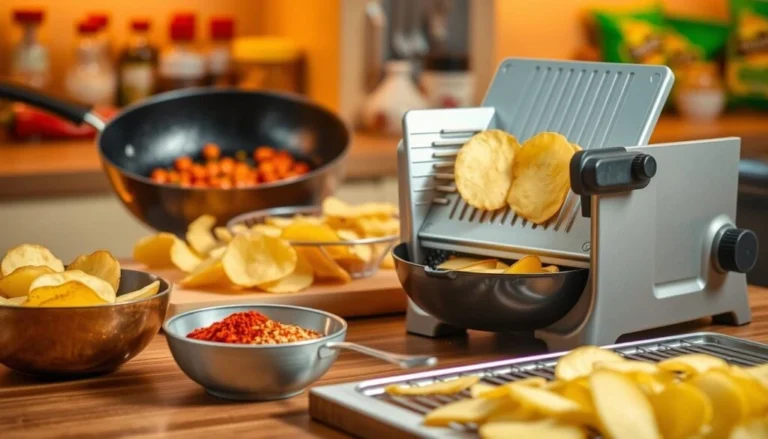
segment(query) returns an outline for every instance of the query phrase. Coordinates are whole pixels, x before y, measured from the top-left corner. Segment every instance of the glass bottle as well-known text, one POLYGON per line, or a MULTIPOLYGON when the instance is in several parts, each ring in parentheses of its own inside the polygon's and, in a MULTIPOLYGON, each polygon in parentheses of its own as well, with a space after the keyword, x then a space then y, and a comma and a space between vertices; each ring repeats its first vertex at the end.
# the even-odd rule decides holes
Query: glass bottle
POLYGON ((195 22, 191 20, 174 20, 170 27, 170 36, 172 43, 168 48, 161 53, 159 64, 159 91, 166 91, 189 87, 204 86, 206 77, 206 68, 205 57, 194 47, 195 31, 195 22))
POLYGON ((210 85, 225 86, 230 86, 234 84, 232 64, 232 58, 231 45, 234 34, 234 19, 227 17, 216 17, 211 19, 210 24, 210 29, 211 45, 207 54, 208 70, 208 78, 206 83, 210 85))
POLYGON ((131 32, 128 43, 119 56, 118 67, 118 105, 125 106, 150 96, 155 92, 156 84, 156 72, 158 60, 158 50, 151 42, 149 36, 150 23, 148 19, 133 19, 130 24, 131 32))
POLYGON ((66 78, 66 89, 71 97, 82 102, 97 106, 106 106, 114 104, 116 85, 116 75, 106 52, 106 48, 98 39, 99 26, 91 21, 83 21, 78 26, 78 38, 75 51, 75 61, 69 68, 66 78))
POLYGON ((48 85, 50 76, 49 50, 40 42, 38 32, 44 18, 44 12, 39 9, 20 9, 13 12, 13 19, 21 28, 21 36, 13 51, 11 66, 11 77, 15 80, 35 88, 43 88, 48 85))

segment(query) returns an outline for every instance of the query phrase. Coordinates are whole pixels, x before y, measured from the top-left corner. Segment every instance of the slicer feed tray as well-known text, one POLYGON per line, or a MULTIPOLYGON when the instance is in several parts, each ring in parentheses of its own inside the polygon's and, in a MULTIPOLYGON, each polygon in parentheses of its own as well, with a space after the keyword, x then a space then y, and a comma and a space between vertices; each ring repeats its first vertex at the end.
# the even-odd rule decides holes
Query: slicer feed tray
MULTIPOLYGON (((667 67, 638 65, 580 62, 566 62, 511 58, 504 61, 498 70, 481 107, 466 109, 410 111, 404 118, 404 173, 400 184, 407 186, 409 219, 412 223, 410 240, 420 246, 513 259, 525 254, 538 254, 554 262, 574 261, 583 266, 588 265, 590 242, 589 219, 580 216, 580 198, 570 192, 561 211, 547 223, 539 226, 518 218, 508 207, 495 212, 479 211, 466 204, 456 192, 453 171, 453 164, 459 149, 473 134, 486 129, 502 129, 517 137, 521 143, 541 131, 557 131, 585 149, 647 144, 672 85, 673 75, 667 67)), ((411 255, 419 261, 421 255, 411 255)))
MULTIPOLYGON (((536 376, 552 380, 556 362, 565 353, 556 353, 541 356, 501 361, 361 382, 321 387, 313 389, 310 401, 310 410, 314 417, 338 427, 332 419, 324 419, 323 414, 328 411, 317 409, 323 405, 342 406, 359 416, 358 425, 366 425, 366 420, 387 425, 407 437, 475 437, 477 425, 454 424, 447 428, 430 428, 422 425, 423 417, 426 413, 442 405, 469 397, 468 390, 454 396, 390 396, 383 390, 389 385, 421 386, 469 375, 481 376, 481 382, 497 385, 536 376)), ((606 347, 629 359, 653 362, 685 354, 700 353, 716 356, 738 366, 751 366, 768 363, 768 345, 713 333, 695 333, 684 335, 615 345, 606 347)), ((355 431, 365 437, 379 437, 376 435, 355 431)), ((373 427, 368 432, 380 431, 373 427)))

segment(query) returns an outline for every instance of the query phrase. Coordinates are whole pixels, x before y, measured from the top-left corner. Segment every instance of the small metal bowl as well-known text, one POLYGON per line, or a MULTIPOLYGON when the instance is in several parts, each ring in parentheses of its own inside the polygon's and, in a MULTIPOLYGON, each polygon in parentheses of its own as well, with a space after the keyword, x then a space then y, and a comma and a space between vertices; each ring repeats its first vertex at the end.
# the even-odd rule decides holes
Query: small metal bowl
POLYGON ((138 271, 122 269, 118 296, 141 288, 157 280, 161 283, 159 293, 149 298, 131 302, 83 307, 42 308, 0 305, 0 363, 14 370, 24 373, 56 378, 73 378, 112 372, 141 352, 158 333, 165 318, 168 306, 171 288, 168 282, 154 275, 138 271))
POLYGON ((350 349, 406 368, 435 365, 435 357, 402 355, 382 351, 344 341, 348 324, 341 318, 323 311, 302 307, 286 305, 266 305, 244 306, 231 305, 194 310, 172 317, 163 326, 173 358, 184 373, 211 394, 224 399, 261 401, 287 398, 298 394, 326 373, 338 356, 338 349, 350 349), (208 326, 234 313, 255 311, 281 323, 295 325, 322 333, 322 338, 292 343, 268 345, 220 343, 191 339, 186 336, 195 329, 208 326))
POLYGON ((424 311, 442 322, 461 328, 495 332, 504 332, 540 329, 550 325, 562 318, 576 303, 586 287, 590 269, 570 269, 555 273, 529 274, 491 274, 433 269, 410 261, 407 243, 401 243, 392 251, 399 280, 409 298, 424 311))
MULTIPOLYGON (((372 276, 377 272, 382 262, 400 238, 397 234, 389 236, 333 242, 301 241, 289 241, 292 246, 318 249, 322 256, 328 259, 330 263, 336 263, 349 273, 351 279, 358 279, 372 276), (370 253, 370 258, 366 261, 355 258, 335 259, 331 256, 328 250, 331 246, 337 248, 342 246, 357 248, 366 247, 370 253)), ((237 225, 244 225, 248 227, 258 224, 263 224, 267 218, 272 217, 290 218, 299 215, 322 215, 322 208, 318 206, 291 206, 263 210, 244 214, 232 218, 226 225, 230 229, 237 225)))

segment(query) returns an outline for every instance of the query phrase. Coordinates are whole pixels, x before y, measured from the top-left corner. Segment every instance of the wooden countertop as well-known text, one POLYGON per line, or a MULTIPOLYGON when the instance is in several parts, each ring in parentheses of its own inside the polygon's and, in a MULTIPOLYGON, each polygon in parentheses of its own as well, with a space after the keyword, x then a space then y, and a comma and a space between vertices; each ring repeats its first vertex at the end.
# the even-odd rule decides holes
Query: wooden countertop
MULTIPOLYGON (((12 372, 0 366, 0 429, 3 437, 29 437, 39 438, 64 435, 72 437, 94 437, 139 436, 143 438, 166 437, 176 438, 213 437, 223 434, 227 437, 312 437, 339 438, 345 435, 311 420, 308 414, 308 392, 282 401, 255 403, 239 403, 223 401, 210 396, 181 372, 173 361, 163 335, 158 335, 147 349, 115 373, 101 377, 71 382, 44 382, 12 372)), ((439 358, 442 367, 541 353, 544 347, 531 338, 518 335, 497 335, 473 332, 469 335, 436 340, 405 334, 403 315, 354 320, 349 323, 348 340, 376 348, 405 353, 433 354, 439 358)), ((702 320, 634 335, 631 339, 655 337, 693 331, 714 331, 768 343, 768 290, 752 287, 750 292, 753 315, 753 323, 741 327, 713 326, 702 320)), ((331 369, 316 385, 346 382, 404 373, 395 367, 358 354, 345 352, 331 369)))

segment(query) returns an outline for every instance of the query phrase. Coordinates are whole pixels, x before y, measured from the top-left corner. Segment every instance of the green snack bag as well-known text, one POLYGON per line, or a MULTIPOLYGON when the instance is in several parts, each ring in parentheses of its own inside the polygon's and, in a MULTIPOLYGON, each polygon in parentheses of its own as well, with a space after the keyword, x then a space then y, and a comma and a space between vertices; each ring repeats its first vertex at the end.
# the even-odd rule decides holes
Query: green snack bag
POLYGON ((710 61, 715 59, 726 46, 728 39, 729 29, 727 24, 683 17, 666 17, 666 29, 663 46, 667 63, 673 67, 699 61, 710 61))
POLYGON ((727 50, 726 80, 733 103, 758 106, 768 108, 768 0, 731 0, 731 34, 727 50))
POLYGON ((662 8, 658 3, 649 7, 632 11, 618 11, 596 10, 592 11, 593 17, 599 31, 603 60, 610 62, 615 62, 649 64, 664 64, 665 60, 663 48, 664 28, 664 18, 662 8))

